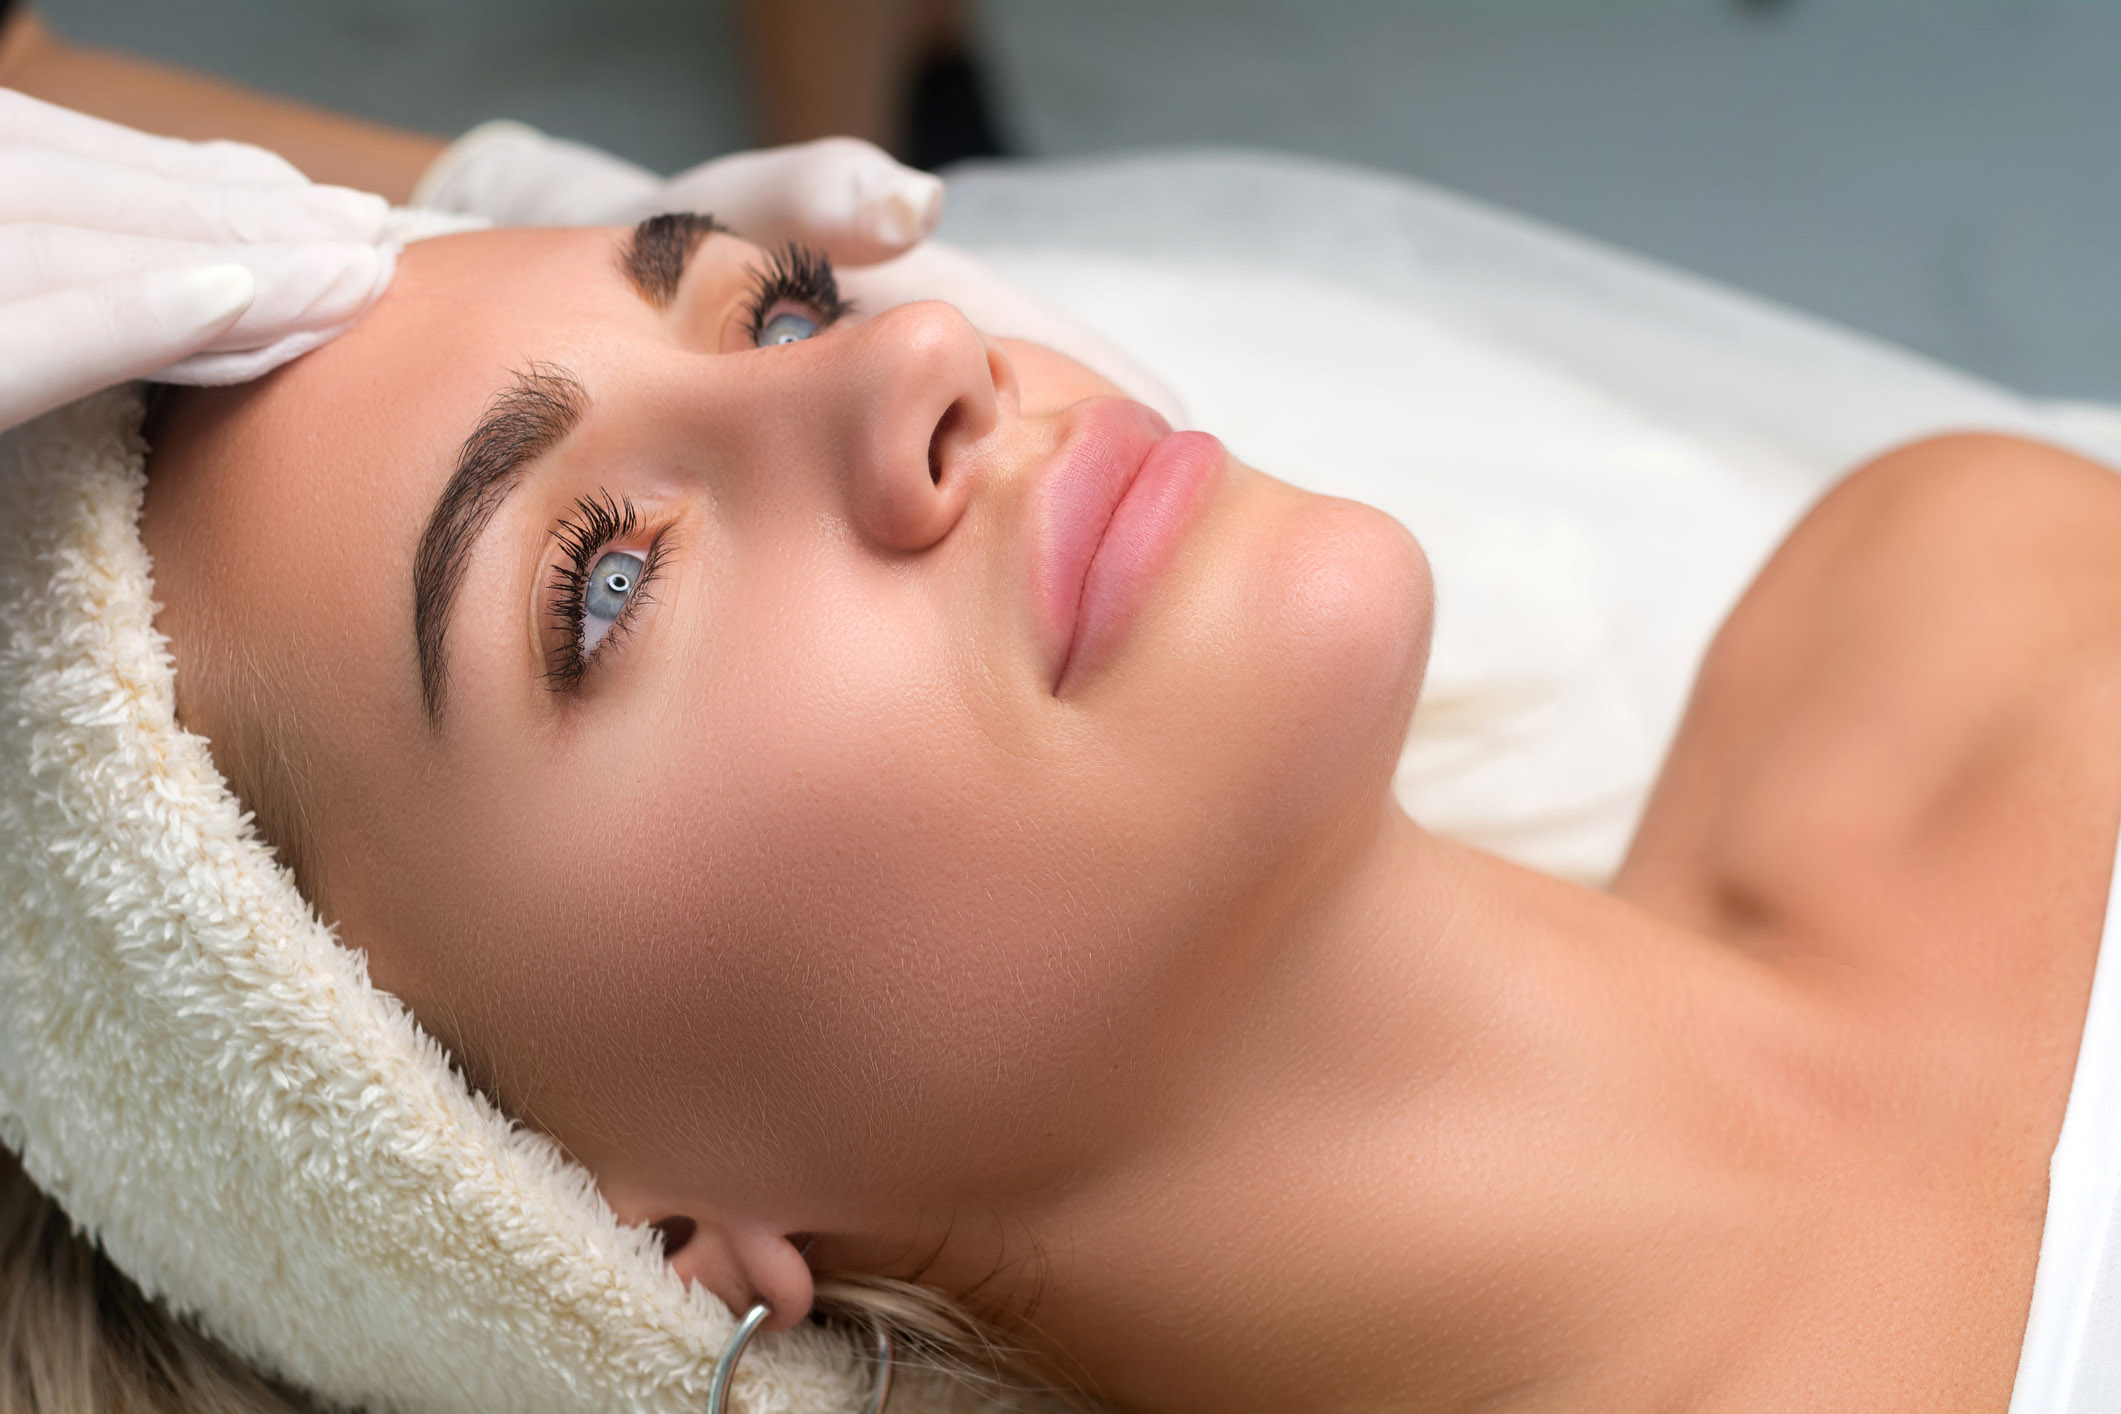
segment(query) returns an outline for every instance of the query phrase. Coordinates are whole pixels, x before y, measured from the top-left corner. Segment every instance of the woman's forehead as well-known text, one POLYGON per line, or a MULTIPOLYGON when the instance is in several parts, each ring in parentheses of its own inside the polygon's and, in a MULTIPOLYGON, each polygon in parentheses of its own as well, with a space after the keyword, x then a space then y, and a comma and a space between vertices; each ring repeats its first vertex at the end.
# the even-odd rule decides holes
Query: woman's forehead
POLYGON ((412 535, 431 508, 467 435, 498 392, 510 386, 516 369, 537 362, 602 373, 614 366, 632 325, 650 317, 613 267, 614 232, 557 230, 475 233, 416 245, 405 251, 394 286, 353 330, 249 388, 234 391, 221 414, 179 429, 212 441, 216 475, 233 501, 231 512, 255 521, 283 505, 300 521, 277 531, 300 539, 342 518, 383 518, 412 535), (291 502, 276 492, 300 491, 291 502))
POLYGON ((411 567, 419 534, 463 442, 515 362, 533 358, 589 360, 610 343, 609 328, 630 318, 625 284, 612 263, 613 233, 600 231, 478 233, 410 247, 393 288, 352 331, 254 384, 186 393, 156 435, 150 501, 157 520, 183 532, 158 538, 157 585, 222 622, 240 607, 247 647, 263 661, 299 661, 319 700, 299 705, 335 717, 356 701, 381 715, 409 651, 411 567))

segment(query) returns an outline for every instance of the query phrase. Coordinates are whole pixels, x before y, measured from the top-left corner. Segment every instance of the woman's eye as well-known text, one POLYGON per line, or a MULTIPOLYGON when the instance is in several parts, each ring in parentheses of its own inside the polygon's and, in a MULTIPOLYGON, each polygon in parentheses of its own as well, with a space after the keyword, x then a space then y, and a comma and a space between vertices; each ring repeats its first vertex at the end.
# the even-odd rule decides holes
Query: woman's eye
POLYGON ((644 560, 639 556, 619 551, 610 551, 600 556, 591 570, 583 589, 581 651, 585 655, 593 651, 609 629, 622 616, 631 597, 638 590, 644 569, 644 560))
POLYGON ((757 346, 764 347, 793 343, 812 337, 820 327, 817 320, 797 312, 785 310, 775 314, 758 329, 757 346))

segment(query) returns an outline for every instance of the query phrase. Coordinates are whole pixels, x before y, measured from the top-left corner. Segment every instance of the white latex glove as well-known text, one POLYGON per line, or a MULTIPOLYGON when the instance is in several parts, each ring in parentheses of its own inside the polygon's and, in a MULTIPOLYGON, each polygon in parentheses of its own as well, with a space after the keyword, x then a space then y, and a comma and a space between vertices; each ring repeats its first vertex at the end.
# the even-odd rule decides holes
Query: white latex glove
POLYGON ((253 377, 333 337, 360 318, 393 274, 398 237, 387 202, 375 195, 313 184, 284 160, 259 148, 228 142, 192 143, 152 136, 0 89, 0 429, 100 388, 140 376, 192 383, 234 382, 253 377))
POLYGON ((940 178, 905 167, 871 144, 854 138, 834 138, 719 157, 669 179, 590 146, 550 137, 522 123, 496 120, 474 128, 451 144, 424 174, 413 195, 413 205, 485 217, 497 225, 625 225, 664 211, 704 212, 756 244, 795 240, 819 248, 838 265, 864 265, 894 257, 930 234, 941 214, 944 188, 940 178))

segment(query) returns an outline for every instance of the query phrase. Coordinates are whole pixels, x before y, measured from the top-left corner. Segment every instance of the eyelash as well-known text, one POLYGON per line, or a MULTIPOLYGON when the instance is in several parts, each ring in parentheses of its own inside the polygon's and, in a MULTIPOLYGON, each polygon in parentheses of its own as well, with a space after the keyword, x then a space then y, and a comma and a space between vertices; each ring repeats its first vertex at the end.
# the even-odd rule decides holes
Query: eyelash
MULTIPOLYGON (((647 602, 661 567, 663 544, 660 536, 650 543, 638 584, 594 650, 582 652, 588 573, 601 553, 614 542, 629 538, 638 531, 639 517, 630 500, 603 491, 578 499, 554 530, 564 553, 548 587, 548 613, 560 637, 550 654, 545 680, 557 692, 578 688, 593 660, 631 629, 640 608, 647 602)), ((849 312, 852 306, 840 296, 831 262, 815 248, 792 242, 768 253, 766 265, 755 272, 747 307, 747 329, 755 342, 770 315, 782 303, 798 304, 818 315, 818 328, 826 328, 849 312)))
POLYGON ((546 680, 554 691, 569 691, 579 686, 591 663, 628 633, 659 575, 663 556, 663 538, 659 535, 649 544, 638 582, 623 607, 594 649, 585 654, 582 649, 588 576, 596 561, 613 543, 632 537, 639 529, 639 517, 630 500, 602 490, 577 500, 569 513, 563 514, 553 533, 564 553, 548 587, 548 613, 561 638, 550 651, 546 680))
POLYGON ((748 331, 754 343, 761 335, 767 319, 777 305, 785 301, 803 306, 818 314, 820 331, 851 311, 851 305, 840 297, 833 268, 826 256, 817 249, 791 241, 768 253, 766 265, 754 273, 752 293, 748 303, 748 331))

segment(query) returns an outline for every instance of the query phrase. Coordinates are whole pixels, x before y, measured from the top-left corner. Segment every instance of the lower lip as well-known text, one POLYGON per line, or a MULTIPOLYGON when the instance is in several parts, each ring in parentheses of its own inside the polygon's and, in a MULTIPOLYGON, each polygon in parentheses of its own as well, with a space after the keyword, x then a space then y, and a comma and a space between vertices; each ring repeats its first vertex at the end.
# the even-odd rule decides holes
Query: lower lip
POLYGON ((1188 430, 1163 436, 1149 451, 1115 509, 1085 572, 1071 637, 1055 687, 1057 695, 1107 661, 1147 599, 1150 588, 1168 564, 1225 460, 1226 452, 1216 437, 1188 430))

